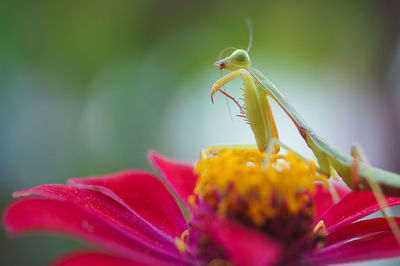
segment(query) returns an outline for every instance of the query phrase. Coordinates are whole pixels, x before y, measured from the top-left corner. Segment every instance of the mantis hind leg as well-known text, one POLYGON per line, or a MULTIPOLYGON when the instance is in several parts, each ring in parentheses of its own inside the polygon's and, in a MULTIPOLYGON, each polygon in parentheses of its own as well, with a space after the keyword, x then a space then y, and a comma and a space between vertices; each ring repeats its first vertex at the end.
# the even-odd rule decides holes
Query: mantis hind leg
MULTIPOLYGON (((219 153, 221 150, 228 149, 240 148, 243 149, 257 149, 258 151, 257 145, 253 144, 245 144, 241 145, 217 145, 209 146, 202 150, 200 154, 200 158, 203 159, 209 156, 215 155, 219 153)), ((279 139, 273 138, 271 141, 270 147, 274 147, 276 145, 280 146, 286 150, 294 152, 298 158, 302 160, 307 161, 307 159, 295 151, 293 150, 288 146, 280 141, 279 139)), ((272 148, 271 150, 271 155, 272 153, 272 148)), ((268 154, 268 151, 265 152, 268 154)))
POLYGON ((246 149, 257 149, 257 146, 252 144, 245 144, 241 145, 217 145, 209 146, 202 150, 200 154, 200 159, 203 159, 208 157, 209 156, 217 155, 221 150, 228 149, 233 149, 237 148, 246 149))
MULTIPOLYGON (((388 206, 387 202, 384 196, 382 189, 379 184, 374 178, 372 174, 368 174, 365 178, 375 197, 380 208, 382 214, 386 219, 390 228, 398 243, 400 246, 400 230, 398 225, 394 218, 391 210, 388 206)), ((367 159, 364 153, 360 147, 354 144, 351 149, 351 154, 354 159, 351 169, 351 175, 353 186, 353 190, 360 188, 359 179, 360 181, 359 168, 358 166, 360 161, 368 163, 367 159)))

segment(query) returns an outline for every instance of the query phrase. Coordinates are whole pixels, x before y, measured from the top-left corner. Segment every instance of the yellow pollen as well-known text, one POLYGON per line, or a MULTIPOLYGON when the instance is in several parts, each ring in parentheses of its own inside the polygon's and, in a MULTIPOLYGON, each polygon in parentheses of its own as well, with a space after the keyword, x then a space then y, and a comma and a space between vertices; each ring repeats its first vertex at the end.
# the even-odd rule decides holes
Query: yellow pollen
POLYGON ((308 195, 315 193, 317 180, 327 185, 327 177, 319 173, 315 164, 311 161, 305 161, 298 158, 294 153, 289 151, 287 155, 272 154, 268 166, 263 168, 263 161, 265 154, 255 149, 235 149, 222 150, 214 156, 203 158, 199 161, 195 169, 199 176, 194 192, 202 200, 215 207, 218 213, 224 216, 233 213, 244 213, 256 225, 261 226, 268 219, 279 215, 283 205, 289 214, 295 214, 308 204, 308 195))

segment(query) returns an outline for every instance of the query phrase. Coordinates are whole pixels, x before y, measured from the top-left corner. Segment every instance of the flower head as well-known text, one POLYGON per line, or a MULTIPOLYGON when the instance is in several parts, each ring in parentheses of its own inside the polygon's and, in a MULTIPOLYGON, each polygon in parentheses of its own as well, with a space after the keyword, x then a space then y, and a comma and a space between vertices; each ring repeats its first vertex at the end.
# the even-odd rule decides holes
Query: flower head
MULTIPOLYGON (((255 149, 224 149, 216 155, 200 160, 197 164, 195 170, 199 177, 194 192, 197 196, 199 204, 194 209, 194 218, 191 223, 192 229, 188 239, 193 235, 198 238, 197 230, 201 222, 208 224, 213 212, 226 219, 239 221, 248 226, 260 231, 284 247, 281 264, 294 263, 302 256, 315 248, 324 238, 313 232, 312 227, 314 215, 313 203, 309 196, 316 193, 317 186, 316 181, 320 181, 327 185, 327 177, 318 173, 317 168, 313 162, 307 162, 297 158, 293 152, 289 152, 286 156, 275 154, 270 157, 268 165, 264 166, 265 154, 255 149)), ((205 249, 202 242, 200 249, 205 249)))
MULTIPOLYGON (((285 156, 275 155, 267 167, 263 166, 263 154, 249 150, 229 150, 200 161, 194 169, 192 165, 171 161, 155 153, 150 153, 150 159, 163 176, 162 181, 151 173, 135 170, 124 171, 107 176, 71 179, 68 185, 45 185, 13 193, 14 197, 20 198, 9 206, 4 216, 4 224, 11 235, 34 231, 49 231, 75 235, 95 244, 98 249, 75 252, 57 260, 55 265, 196 265, 200 264, 221 265, 320 264, 328 264, 400 256, 400 248, 384 218, 357 221, 364 217, 379 210, 379 206, 371 192, 352 192, 342 187, 337 187, 339 202, 333 203, 331 195, 325 188, 326 178, 318 173, 314 164, 300 160, 292 152, 285 156)), ((386 197, 389 206, 400 205, 400 198, 386 197)))
POLYGON ((304 210, 309 203, 309 193, 314 194, 316 190, 315 181, 319 180, 327 183, 327 178, 319 174, 314 162, 305 162, 297 158, 293 152, 289 152, 287 156, 277 155, 272 155, 267 166, 263 168, 265 154, 257 150, 243 150, 238 148, 231 150, 223 150, 217 155, 199 161, 195 169, 199 177, 194 192, 203 200, 216 209, 219 214, 225 216, 238 216, 257 226, 262 226, 265 222, 285 213, 289 215, 296 215, 299 211, 304 210))

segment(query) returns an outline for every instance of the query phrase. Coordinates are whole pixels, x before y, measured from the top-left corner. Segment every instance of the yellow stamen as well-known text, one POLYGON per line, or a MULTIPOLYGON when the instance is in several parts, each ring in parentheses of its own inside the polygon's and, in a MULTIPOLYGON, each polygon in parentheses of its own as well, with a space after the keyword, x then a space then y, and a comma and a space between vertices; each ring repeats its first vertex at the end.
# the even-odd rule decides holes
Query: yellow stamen
POLYGON ((201 159, 194 170, 200 175, 194 191, 201 200, 205 200, 210 205, 215 206, 219 214, 225 215, 236 211, 243 203, 246 207, 245 214, 255 225, 262 225, 269 218, 275 217, 284 205, 289 213, 293 214, 304 208, 308 201, 308 195, 316 192, 315 181, 321 181, 327 185, 327 177, 318 173, 316 165, 312 161, 307 162, 300 159, 290 150, 287 155, 272 154, 267 167, 262 167, 265 154, 255 149, 228 149, 220 151, 214 156, 201 159))
POLYGON ((189 195, 187 199, 188 202, 191 207, 192 205, 192 207, 196 205, 196 199, 194 195, 189 195))
POLYGON ((319 233, 321 235, 327 235, 328 232, 327 231, 326 226, 323 220, 320 220, 314 228, 313 231, 315 233, 319 233))
POLYGON ((177 236, 175 239, 175 245, 179 252, 183 254, 185 253, 186 248, 185 239, 188 235, 189 234, 189 230, 188 229, 184 231, 179 238, 177 236))

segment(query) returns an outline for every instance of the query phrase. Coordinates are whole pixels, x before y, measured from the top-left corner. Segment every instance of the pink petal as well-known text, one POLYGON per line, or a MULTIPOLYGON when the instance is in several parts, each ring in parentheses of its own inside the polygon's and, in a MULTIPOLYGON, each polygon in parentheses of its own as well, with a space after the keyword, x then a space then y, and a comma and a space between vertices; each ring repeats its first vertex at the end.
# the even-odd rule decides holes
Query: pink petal
POLYGON ((120 257, 108 254, 98 252, 94 251, 77 251, 79 252, 74 252, 63 256, 55 261, 52 265, 55 266, 86 266, 90 265, 103 266, 116 266, 114 265, 123 266, 143 266, 147 264, 139 263, 135 261, 120 257))
POLYGON ((188 197, 193 194, 193 191, 196 184, 197 179, 197 175, 193 171, 193 165, 185 163, 174 161, 163 156, 151 150, 148 155, 149 159, 156 168, 160 171, 174 191, 182 200, 188 208, 192 207, 188 203, 188 197))
POLYGON ((273 265, 277 263, 280 255, 280 245, 276 242, 268 238, 260 232, 232 222, 229 222, 225 220, 215 224, 214 228, 210 230, 215 236, 215 240, 219 242, 227 253, 229 257, 235 264, 240 266, 251 265, 273 265))
POLYGON ((340 243, 326 247, 313 254, 311 259, 313 264, 320 265, 354 262, 359 261, 388 258, 400 256, 400 247, 398 243, 391 232, 383 232, 365 238, 353 240, 348 242, 340 243))
MULTIPOLYGON (((331 194, 329 191, 329 189, 325 189, 322 185, 318 185, 317 190, 317 192, 311 197, 314 201, 315 209, 315 217, 317 221, 321 215, 330 207, 334 204, 334 202, 331 194)), ((331 183, 332 187, 333 186, 337 193, 339 197, 339 199, 341 199, 347 194, 352 191, 351 190, 344 186, 336 183, 331 183)))
MULTIPOLYGON (((84 208, 76 204, 63 200, 38 197, 29 197, 29 198, 17 200, 10 205, 4 216, 4 223, 10 234, 15 235, 27 232, 42 231, 47 231, 56 232, 73 235, 80 237, 105 248, 117 254, 145 262, 174 261, 181 262, 185 260, 170 247, 165 246, 160 242, 157 247, 154 242, 143 236, 135 235, 135 232, 129 231, 118 222, 108 218, 106 213, 103 215, 92 210, 94 202, 87 201, 88 208, 84 208)), ((99 196, 95 198, 99 200, 97 207, 100 208, 107 206, 99 196)), ((117 206, 107 205, 111 208, 111 212, 118 210, 117 206)), ((81 197, 77 193, 76 197, 81 197)))
POLYGON ((141 217, 136 215, 131 211, 109 197, 101 193, 83 188, 58 184, 51 185, 43 185, 34 188, 13 193, 14 197, 37 195, 53 199, 67 201, 95 214, 102 219, 110 222, 117 226, 121 227, 127 233, 137 238, 141 242, 146 242, 150 244, 161 248, 170 250, 172 252, 177 253, 173 238, 167 236, 142 219, 141 217))
MULTIPOLYGON (((388 224, 387 219, 383 218, 376 218, 374 219, 364 220, 352 223, 339 228, 327 235, 327 245, 331 245, 338 242, 350 240, 350 239, 380 232, 392 232, 388 224)), ((400 218, 394 218, 399 227, 400 225, 400 218)))
POLYGON ((143 219, 160 230, 163 234, 172 238, 180 236, 182 232, 187 229, 187 224, 175 200, 159 179, 152 174, 147 172, 134 170, 115 173, 107 176, 84 178, 76 178, 68 180, 70 184, 75 185, 98 191, 110 197, 131 211, 134 215, 143 219))
MULTIPOLYGON (((380 208, 372 192, 351 192, 345 196, 342 200, 330 207, 319 219, 324 221, 328 232, 331 232, 343 226, 359 219, 380 210, 380 208)), ((400 204, 400 197, 386 197, 386 199, 388 206, 395 206, 400 204)), ((315 223, 319 222, 317 220, 315 223)))

